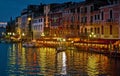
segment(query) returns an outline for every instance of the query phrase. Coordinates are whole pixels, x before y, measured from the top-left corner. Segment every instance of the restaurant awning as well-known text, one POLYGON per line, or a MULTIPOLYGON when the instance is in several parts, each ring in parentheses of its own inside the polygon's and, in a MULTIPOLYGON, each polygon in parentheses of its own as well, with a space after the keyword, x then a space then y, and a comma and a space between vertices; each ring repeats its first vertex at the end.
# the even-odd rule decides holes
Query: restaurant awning
MULTIPOLYGON (((117 39, 91 39, 87 40, 82 40, 74 42, 76 43, 83 43, 96 44, 113 44, 117 42, 119 40, 117 39)), ((120 42, 119 41, 119 43, 120 43, 120 42)))

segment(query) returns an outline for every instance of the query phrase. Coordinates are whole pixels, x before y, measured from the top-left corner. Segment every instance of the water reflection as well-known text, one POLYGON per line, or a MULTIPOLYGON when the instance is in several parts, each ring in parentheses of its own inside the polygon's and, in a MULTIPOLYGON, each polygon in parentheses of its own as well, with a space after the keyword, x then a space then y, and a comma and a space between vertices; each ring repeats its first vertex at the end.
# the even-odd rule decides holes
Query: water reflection
POLYGON ((98 65, 96 64, 98 60, 97 61, 98 58, 94 56, 90 56, 88 59, 87 70, 89 76, 94 76, 98 74, 99 74, 98 68, 97 70, 98 65))
POLYGON ((103 55, 90 53, 74 50, 68 50, 61 52, 56 52, 55 48, 44 47, 38 48, 26 48, 22 47, 22 44, 13 44, 9 46, 7 50, 6 62, 7 64, 5 73, 9 75, 5 75, 7 76, 30 76, 41 76, 39 75, 47 76, 51 76, 63 74, 69 76, 120 76, 119 69, 120 71, 120 64, 119 66, 120 61, 118 60, 113 59, 109 59, 109 58, 103 55))

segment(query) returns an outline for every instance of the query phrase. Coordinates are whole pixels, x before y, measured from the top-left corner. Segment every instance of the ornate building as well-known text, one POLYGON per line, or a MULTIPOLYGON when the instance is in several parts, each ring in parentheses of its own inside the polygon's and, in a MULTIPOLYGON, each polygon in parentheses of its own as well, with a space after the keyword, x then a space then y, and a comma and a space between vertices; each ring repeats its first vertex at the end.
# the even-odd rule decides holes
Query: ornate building
MULTIPOLYGON (((43 28, 43 31, 42 31, 45 35, 46 36, 67 37, 65 38, 72 37, 77 37, 84 38, 84 37, 88 38, 91 33, 94 33, 94 37, 99 38, 103 38, 107 39, 112 38, 110 39, 116 38, 120 38, 120 10, 119 12, 120 6, 120 1, 118 0, 106 0, 102 1, 94 0, 85 0, 87 1, 80 2, 76 2, 58 3, 45 5, 31 6, 28 7, 27 10, 23 10, 21 14, 21 22, 22 32, 30 33, 29 29, 33 27, 29 27, 30 25, 34 27, 32 28, 35 28, 36 23, 32 23, 37 19, 38 20, 42 17, 43 22, 41 23, 45 26, 41 27, 43 28), (28 18, 31 17, 31 21, 28 21, 28 18)), ((34 32, 33 35, 34 37, 36 33, 34 32)), ((35 31, 36 30, 31 30, 33 31, 35 31)), ((92 37, 91 35, 90 37, 92 37)), ((38 38, 40 38, 39 36, 38 38)))

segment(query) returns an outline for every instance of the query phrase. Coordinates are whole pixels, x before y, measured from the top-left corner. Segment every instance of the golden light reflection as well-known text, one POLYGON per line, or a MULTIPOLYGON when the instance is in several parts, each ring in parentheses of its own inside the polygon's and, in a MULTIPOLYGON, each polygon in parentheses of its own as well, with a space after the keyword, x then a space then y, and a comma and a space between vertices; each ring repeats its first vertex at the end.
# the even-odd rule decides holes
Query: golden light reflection
POLYGON ((14 43, 12 47, 12 48, 14 52, 16 51, 16 47, 14 43))
POLYGON ((44 48, 40 48, 39 51, 39 62, 38 60, 39 65, 41 68, 42 72, 45 72, 46 68, 45 69, 46 65, 45 63, 46 63, 45 59, 46 61, 46 50, 44 48))
POLYGON ((9 50, 10 48, 9 55, 10 59, 9 57, 10 62, 8 63, 13 64, 15 64, 15 61, 16 57, 15 59, 16 55, 15 44, 14 44, 11 46, 10 46, 9 50))
MULTIPOLYGON (((84 73, 84 72, 89 76, 95 76, 99 75, 100 72, 101 74, 101 70, 104 74, 108 71, 109 67, 109 61, 107 57, 103 55, 93 54, 79 51, 71 50, 66 50, 65 52, 61 52, 57 53, 56 52, 55 48, 44 47, 38 48, 25 48, 20 46, 22 45, 11 45, 9 49, 9 61, 8 66, 13 69, 8 70, 11 72, 15 72, 16 70, 23 74, 26 71, 30 71, 25 75, 29 74, 33 74, 33 73, 37 75, 40 74, 47 74, 44 76, 53 76, 55 72, 56 73, 63 74, 68 74, 66 73, 72 74, 74 72, 77 74, 72 76, 79 76, 80 72, 84 73), (17 64, 17 68, 16 66, 17 64)), ((11 74, 11 76, 15 76, 13 75, 11 74)))
POLYGON ((87 71, 89 76, 95 76, 100 74, 98 73, 102 73, 105 74, 105 73, 109 67, 108 65, 109 63, 107 62, 109 62, 107 57, 103 55, 91 55, 90 57, 89 55, 87 67, 87 71), (102 72, 99 71, 101 68, 102 72))
MULTIPOLYGON (((13 69, 8 69, 9 72, 15 72, 17 68, 14 66, 19 64, 18 63, 17 61, 16 63, 18 56, 17 57, 18 52, 16 51, 17 45, 16 44, 12 44, 9 46, 8 57, 8 64, 6 65, 10 66, 8 67, 13 69)), ((14 76, 16 75, 10 74, 10 76, 14 76)), ((21 71, 20 70, 20 72, 21 72, 21 71)))
POLYGON ((26 60, 26 56, 25 58, 26 52, 25 54, 25 49, 26 48, 22 47, 21 56, 21 68, 22 66, 21 70, 25 70, 26 60))
MULTIPOLYGON (((38 59, 39 57, 38 61, 40 68, 41 72, 49 75, 49 76, 53 76, 53 75, 55 71, 55 49, 51 48, 46 47, 48 48, 44 47, 43 49, 43 47, 39 49, 38 52, 38 59), (47 70, 47 71, 46 72, 46 70, 47 70)), ((46 76, 47 76, 47 75, 46 74, 46 76)))
POLYGON ((99 74, 99 72, 97 68, 98 68, 97 61, 97 57, 93 56, 91 56, 88 58, 87 71, 89 76, 97 76, 95 75, 99 74))

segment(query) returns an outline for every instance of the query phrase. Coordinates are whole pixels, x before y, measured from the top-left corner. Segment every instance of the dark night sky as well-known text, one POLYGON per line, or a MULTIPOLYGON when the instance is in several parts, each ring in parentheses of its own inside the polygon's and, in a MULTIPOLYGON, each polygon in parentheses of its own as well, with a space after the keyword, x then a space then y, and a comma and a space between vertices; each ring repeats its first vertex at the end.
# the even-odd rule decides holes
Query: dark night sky
POLYGON ((85 1, 83 0, 0 0, 0 22, 3 21, 9 21, 11 16, 12 17, 14 18, 20 15, 20 13, 22 10, 23 9, 27 7, 27 5, 32 4, 37 4, 44 3, 42 4, 56 3, 62 3, 71 1, 76 2, 85 1))

